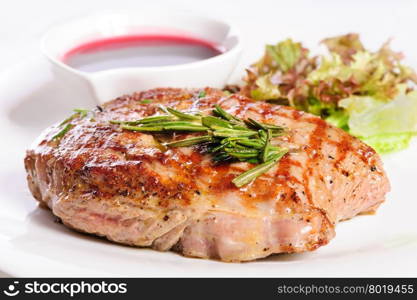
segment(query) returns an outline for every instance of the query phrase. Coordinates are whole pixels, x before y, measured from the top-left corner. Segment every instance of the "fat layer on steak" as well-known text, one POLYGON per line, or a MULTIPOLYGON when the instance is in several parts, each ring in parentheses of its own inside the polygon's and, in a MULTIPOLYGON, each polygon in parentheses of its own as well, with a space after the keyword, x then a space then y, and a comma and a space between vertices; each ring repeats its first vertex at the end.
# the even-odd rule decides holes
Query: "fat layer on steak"
POLYGON ((113 241, 129 245, 151 247, 158 250, 174 250, 187 256, 218 259, 226 261, 248 261, 274 254, 310 251, 328 243, 335 236, 335 225, 340 221, 362 213, 375 211, 389 190, 389 184, 379 157, 372 148, 341 130, 332 126, 315 116, 286 107, 257 101, 238 95, 226 96, 222 91, 206 88, 204 97, 196 90, 162 88, 121 97, 107 103, 84 118, 78 117, 72 120, 73 127, 59 140, 52 139, 62 128, 57 124, 47 129, 27 152, 25 163, 30 190, 35 198, 46 205, 68 226, 77 230, 105 237, 113 241), (186 138, 194 134, 155 135, 123 130, 108 120, 132 120, 156 114, 160 104, 185 111, 197 110, 210 115, 215 103, 236 116, 287 127, 290 132, 274 141, 291 150, 274 167, 251 183, 240 188, 234 186, 231 179, 254 166, 244 162, 216 164, 198 147, 174 148, 165 151, 161 148, 160 141, 186 138), (152 99, 151 103, 142 103, 140 99, 152 99))

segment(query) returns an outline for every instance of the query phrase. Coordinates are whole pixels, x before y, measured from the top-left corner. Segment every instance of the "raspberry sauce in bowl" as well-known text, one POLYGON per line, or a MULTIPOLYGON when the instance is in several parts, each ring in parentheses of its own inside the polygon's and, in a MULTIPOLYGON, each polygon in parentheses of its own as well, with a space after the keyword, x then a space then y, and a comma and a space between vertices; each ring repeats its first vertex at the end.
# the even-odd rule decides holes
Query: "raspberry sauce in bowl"
POLYGON ((205 40, 199 39, 193 37, 174 35, 154 34, 152 35, 131 35, 121 36, 99 39, 84 43, 73 48, 66 52, 61 59, 64 63, 73 68, 81 71, 90 72, 94 72, 118 68, 145 67, 155 67, 185 64, 207 59, 219 55, 223 52, 222 47, 205 40))
POLYGON ((54 73, 58 80, 75 90, 85 89, 99 104, 122 95, 158 87, 199 88, 208 86, 221 89, 226 84, 239 59, 241 51, 241 39, 235 28, 227 22, 203 16, 190 15, 186 13, 137 11, 109 12, 96 14, 80 18, 50 29, 44 36, 41 43, 41 49, 50 62, 54 73))

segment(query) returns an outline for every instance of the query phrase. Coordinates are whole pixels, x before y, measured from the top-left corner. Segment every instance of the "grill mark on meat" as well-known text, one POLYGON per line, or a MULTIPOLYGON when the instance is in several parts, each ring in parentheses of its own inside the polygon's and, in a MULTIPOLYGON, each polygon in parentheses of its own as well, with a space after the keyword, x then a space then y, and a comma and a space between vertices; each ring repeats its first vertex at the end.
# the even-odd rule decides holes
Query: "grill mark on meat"
POLYGON ((301 167, 300 163, 291 159, 291 155, 289 154, 281 159, 279 163, 279 167, 276 172, 275 177, 277 178, 278 182, 284 183, 288 182, 301 183, 300 180, 295 177, 291 175, 291 167, 301 167))
POLYGON ((309 118, 308 121, 315 124, 315 128, 311 134, 307 147, 304 149, 307 151, 308 157, 303 175, 304 186, 307 198, 310 203, 314 203, 313 202, 312 194, 310 190, 310 178, 312 178, 314 173, 314 169, 313 168, 317 165, 316 162, 319 158, 322 158, 321 151, 322 147, 323 139, 326 133, 326 129, 328 126, 326 122, 319 118, 309 118))
POLYGON ((297 120, 301 118, 304 114, 304 112, 303 111, 293 110, 292 113, 292 118, 295 120, 297 120))
POLYGON ((335 166, 336 168, 340 168, 341 164, 345 159, 349 151, 350 153, 351 149, 350 141, 348 141, 344 136, 341 141, 338 143, 336 143, 336 144, 338 151, 338 156, 335 162, 335 166))
POLYGON ((46 132, 38 145, 28 151, 25 160, 29 186, 34 197, 51 208, 54 214, 63 220, 64 224, 81 231, 93 233, 121 243, 140 246, 150 246, 162 250, 175 249, 188 256, 215 258, 230 261, 250 260, 276 253, 310 251, 328 243, 334 235, 334 224, 362 212, 375 210, 382 201, 389 187, 380 159, 372 149, 339 129, 334 128, 317 117, 287 107, 251 100, 239 95, 225 96, 221 91, 205 88, 206 96, 198 99, 199 90, 157 89, 118 98, 101 106, 104 112, 96 113, 95 120, 77 118, 72 121, 74 127, 58 142, 50 140, 60 129, 54 125, 46 132), (272 170, 240 189, 231 182, 234 177, 252 167, 250 163, 213 163, 203 147, 175 148, 162 152, 154 141, 176 140, 202 134, 165 134, 152 136, 144 133, 121 130, 118 125, 109 124, 107 120, 133 120, 158 113, 159 103, 182 110, 198 110, 209 114, 215 104, 242 118, 252 117, 260 121, 289 127, 288 135, 276 138, 273 142, 291 149, 272 170), (149 105, 141 103, 141 99, 153 99, 149 105))

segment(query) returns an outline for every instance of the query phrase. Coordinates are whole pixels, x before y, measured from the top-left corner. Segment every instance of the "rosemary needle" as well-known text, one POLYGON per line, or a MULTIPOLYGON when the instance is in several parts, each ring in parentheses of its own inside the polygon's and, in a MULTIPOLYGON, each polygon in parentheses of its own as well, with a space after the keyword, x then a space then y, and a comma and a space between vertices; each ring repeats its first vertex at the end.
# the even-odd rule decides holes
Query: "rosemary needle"
POLYGON ((241 174, 232 180, 232 181, 237 187, 241 187, 249 183, 255 179, 259 176, 265 173, 273 167, 276 163, 279 160, 289 151, 285 149, 280 152, 274 155, 267 161, 241 174))
POLYGON ((171 116, 162 115, 160 116, 156 116, 148 117, 141 119, 133 121, 125 121, 115 120, 111 120, 110 123, 115 124, 120 124, 135 125, 144 124, 161 121, 166 121, 173 120, 173 117, 171 116))
POLYGON ((135 126, 122 124, 120 127, 123 129, 131 130, 133 131, 150 132, 158 132, 163 131, 163 127, 156 127, 147 126, 149 127, 139 126, 135 126))
POLYGON ((149 104, 153 102, 153 100, 151 99, 142 99, 144 100, 140 100, 139 103, 142 104, 149 104))
POLYGON ((69 123, 67 124, 66 124, 62 130, 61 130, 51 138, 54 140, 59 139, 63 137, 70 129, 74 127, 75 126, 69 123))
POLYGON ((166 111, 175 116, 179 118, 179 119, 192 120, 198 120, 201 118, 198 116, 181 112, 177 110, 173 109, 169 107, 165 107, 166 111))
POLYGON ((165 146, 170 147, 186 147, 191 146, 205 142, 208 142, 213 140, 212 136, 206 135, 204 136, 200 136, 172 142, 164 144, 165 146))
POLYGON ((83 109, 73 109, 74 113, 69 117, 67 118, 58 125, 61 126, 68 123, 77 117, 79 117, 83 118, 87 115, 88 111, 89 110, 83 109))

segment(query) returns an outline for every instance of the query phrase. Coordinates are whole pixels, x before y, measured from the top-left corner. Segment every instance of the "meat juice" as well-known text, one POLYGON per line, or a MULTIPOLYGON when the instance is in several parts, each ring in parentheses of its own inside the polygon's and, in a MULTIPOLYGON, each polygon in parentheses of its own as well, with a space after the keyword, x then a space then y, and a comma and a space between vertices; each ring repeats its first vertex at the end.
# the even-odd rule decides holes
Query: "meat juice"
POLYGON ((220 47, 207 41, 191 37, 167 35, 130 35, 128 36, 121 36, 96 40, 79 45, 70 50, 63 55, 62 61, 71 67, 81 71, 90 72, 94 72, 118 68, 135 67, 151 67, 175 65, 190 63, 210 58, 218 55, 223 52, 220 47))

